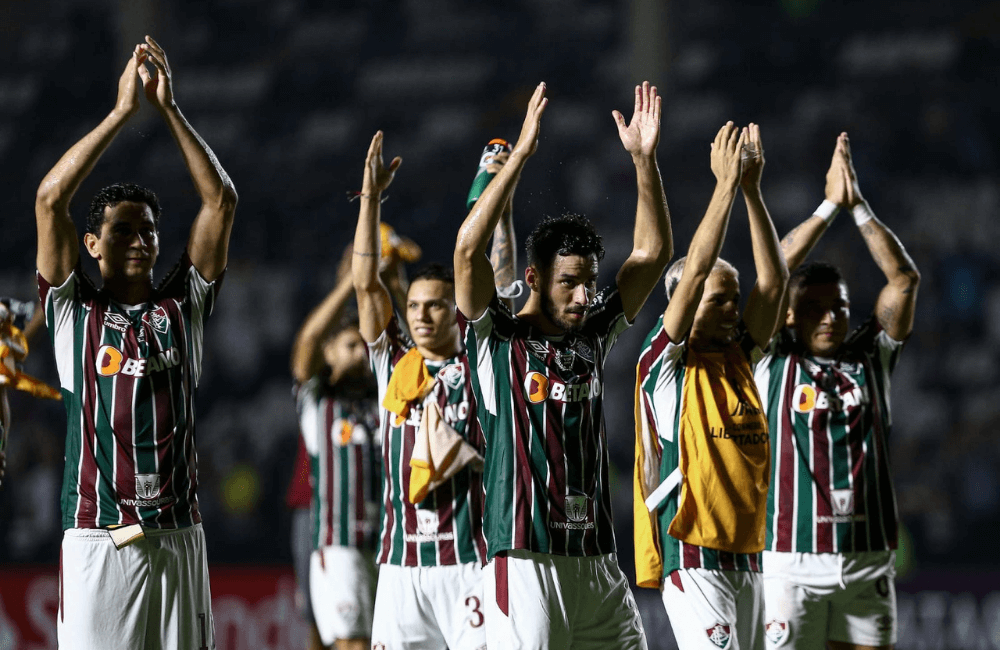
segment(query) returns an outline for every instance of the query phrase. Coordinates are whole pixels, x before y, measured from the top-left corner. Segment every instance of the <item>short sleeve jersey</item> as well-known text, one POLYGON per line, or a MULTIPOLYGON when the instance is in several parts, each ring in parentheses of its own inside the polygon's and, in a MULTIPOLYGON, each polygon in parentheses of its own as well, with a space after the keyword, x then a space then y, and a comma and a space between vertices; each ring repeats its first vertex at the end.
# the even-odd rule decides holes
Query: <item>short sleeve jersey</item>
POLYGON ((53 287, 38 273, 39 292, 53 346, 67 417, 66 459, 61 500, 64 529, 140 523, 151 528, 180 528, 199 523, 195 437, 195 390, 201 373, 204 324, 213 307, 221 281, 206 282, 185 255, 145 304, 136 306, 122 305, 94 287, 78 266, 60 286, 53 287))
MULTIPOLYGON (((640 407, 645 409, 647 422, 661 444, 660 481, 665 480, 680 464, 680 427, 683 389, 686 371, 687 342, 673 343, 664 329, 662 315, 647 337, 641 350, 638 367, 640 407)), ((657 525, 662 546, 663 575, 668 576, 673 570, 696 568, 733 571, 761 571, 761 553, 733 553, 685 543, 671 536, 668 531, 671 523, 678 511, 679 490, 675 489, 660 506, 657 513, 657 525)), ((739 347, 749 368, 749 354, 755 343, 742 326, 738 341, 733 344, 739 347)), ((730 414, 719 414, 723 419, 730 414)))
POLYGON ((605 359, 618 337, 629 326, 617 288, 604 290, 596 296, 586 321, 579 331, 555 337, 546 336, 514 315, 495 297, 485 313, 467 328, 468 351, 478 412, 486 440, 485 467, 485 526, 489 556, 514 548, 566 556, 591 556, 615 552, 609 479, 609 462, 602 401, 605 359))
MULTIPOLYGON (((377 554, 377 563, 424 567, 485 561, 486 548, 483 532, 482 474, 469 468, 462 469, 416 504, 409 503, 408 494, 411 470, 410 463, 423 409, 421 404, 413 405, 407 418, 397 425, 396 416, 381 405, 385 397, 389 380, 397 364, 415 344, 400 330, 397 319, 394 315, 378 339, 369 345, 370 362, 378 384, 382 463, 383 473, 382 516, 377 554)), ((483 448, 482 434, 476 418, 467 358, 465 352, 442 362, 425 362, 436 382, 430 398, 437 399, 443 421, 465 437, 466 441, 479 451, 483 448)))
POLYGON ((891 426, 889 395, 890 375, 897 362, 903 343, 890 338, 873 316, 846 339, 835 359, 818 359, 807 354, 793 340, 787 328, 777 334, 766 355, 756 367, 755 377, 768 417, 773 457, 771 487, 768 499, 766 549, 781 552, 855 552, 894 549, 897 545, 897 508, 891 476, 887 442, 891 426))
POLYGON ((323 376, 316 376, 295 388, 300 431, 308 455, 312 496, 310 500, 313 548, 339 546, 363 549, 374 548, 381 492, 381 462, 377 404, 374 396, 364 399, 351 399, 339 395, 323 376))

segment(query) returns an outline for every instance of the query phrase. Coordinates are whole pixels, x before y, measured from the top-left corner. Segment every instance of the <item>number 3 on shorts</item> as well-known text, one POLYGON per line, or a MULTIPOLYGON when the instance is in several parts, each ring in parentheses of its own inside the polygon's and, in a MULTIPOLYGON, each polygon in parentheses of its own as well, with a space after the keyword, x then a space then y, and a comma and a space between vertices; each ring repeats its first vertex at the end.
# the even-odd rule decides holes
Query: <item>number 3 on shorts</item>
POLYGON ((471 628, 478 628, 482 626, 484 622, 484 615, 481 610, 481 602, 478 596, 471 596, 465 599, 465 605, 470 609, 469 622, 471 628))

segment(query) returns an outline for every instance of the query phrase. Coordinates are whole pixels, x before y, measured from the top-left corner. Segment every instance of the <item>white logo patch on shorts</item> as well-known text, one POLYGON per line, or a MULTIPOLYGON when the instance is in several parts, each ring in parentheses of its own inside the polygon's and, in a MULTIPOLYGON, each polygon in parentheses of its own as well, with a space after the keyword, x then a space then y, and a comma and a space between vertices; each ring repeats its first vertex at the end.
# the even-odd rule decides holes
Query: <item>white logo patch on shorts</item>
POLYGON ((782 643, 787 636, 788 626, 788 622, 775 619, 765 624, 765 635, 767 639, 771 644, 778 645, 782 643))
POLYGON ((731 626, 718 623, 715 626, 706 630, 707 635, 709 640, 718 647, 723 650, 729 647, 731 636, 731 626))

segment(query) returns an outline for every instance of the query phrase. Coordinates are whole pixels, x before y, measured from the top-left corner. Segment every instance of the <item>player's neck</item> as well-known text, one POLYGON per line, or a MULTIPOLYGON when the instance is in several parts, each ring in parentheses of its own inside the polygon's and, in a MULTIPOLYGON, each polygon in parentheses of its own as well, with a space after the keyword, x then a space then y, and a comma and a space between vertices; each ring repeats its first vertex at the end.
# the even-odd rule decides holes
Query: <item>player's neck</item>
POLYGON ((148 277, 141 280, 130 280, 123 278, 105 278, 102 291, 117 302, 128 305, 138 305, 147 302, 151 297, 153 292, 152 279, 148 277))
POLYGON ((446 345, 438 346, 432 349, 419 344, 415 344, 417 349, 426 361, 444 361, 458 355, 462 349, 457 337, 455 341, 450 342, 446 345))

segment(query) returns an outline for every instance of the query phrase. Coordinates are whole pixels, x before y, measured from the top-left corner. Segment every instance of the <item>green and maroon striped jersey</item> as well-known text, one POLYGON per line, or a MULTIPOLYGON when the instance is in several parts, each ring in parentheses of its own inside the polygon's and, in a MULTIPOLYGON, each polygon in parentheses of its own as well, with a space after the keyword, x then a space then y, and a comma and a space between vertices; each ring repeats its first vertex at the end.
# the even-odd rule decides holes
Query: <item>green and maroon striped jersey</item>
POLYGON ((610 493, 608 455, 602 403, 605 358, 619 335, 629 326, 617 288, 598 293, 581 331, 549 338, 514 315, 496 297, 481 318, 468 324, 467 345, 480 421, 486 441, 485 466, 485 527, 489 557, 513 548, 569 556, 590 556, 615 552, 610 493))
MULTIPOLYGON (((382 517, 377 563, 404 566, 436 566, 485 561, 486 547, 482 529, 483 506, 482 493, 482 474, 467 467, 433 490, 418 505, 411 504, 408 498, 411 471, 410 462, 423 411, 422 405, 413 405, 407 419, 395 426, 396 416, 382 406, 390 377, 398 362, 414 344, 399 328, 397 319, 394 315, 379 338, 368 346, 371 365, 378 383, 383 475, 382 517)), ((435 376, 435 385, 426 400, 436 400, 444 422, 464 436, 468 443, 478 450, 483 448, 482 434, 476 419, 467 358, 464 352, 443 362, 425 362, 430 373, 435 376)))
POLYGON ((146 304, 135 306, 122 305, 94 287, 78 266, 60 287, 53 287, 38 273, 40 297, 53 346, 67 418, 66 460, 61 501, 64 529, 140 523, 153 528, 181 528, 201 522, 196 493, 198 479, 195 440, 195 390, 201 373, 204 321, 212 310, 222 278, 210 283, 203 279, 185 254, 146 304))
POLYGON ((834 359, 814 359, 795 344, 787 328, 775 337, 766 356, 758 364, 754 375, 768 416, 772 450, 772 476, 768 504, 767 550, 783 552, 852 552, 896 549, 898 516, 890 469, 887 442, 891 424, 889 399, 890 375, 896 364, 903 344, 890 338, 873 317, 849 336, 834 359))
POLYGON ((338 394, 336 387, 329 385, 326 376, 315 376, 305 383, 296 386, 295 391, 301 436, 309 456, 310 482, 312 488, 311 509, 313 547, 338 546, 373 550, 378 519, 381 491, 381 456, 379 443, 378 410, 374 396, 358 399, 338 394))
MULTIPOLYGON (((660 446, 660 481, 665 480, 679 465, 679 435, 682 407, 682 393, 686 369, 687 342, 673 343, 663 326, 662 315, 643 343, 638 364, 640 408, 644 409, 646 419, 660 446)), ((677 569, 699 568, 715 570, 744 571, 761 571, 761 553, 746 554, 723 551, 685 543, 669 534, 670 524, 677 513, 680 491, 678 487, 658 506, 657 523, 662 552, 664 578, 677 569)), ((754 344, 741 322, 738 344, 747 356, 754 344)))

